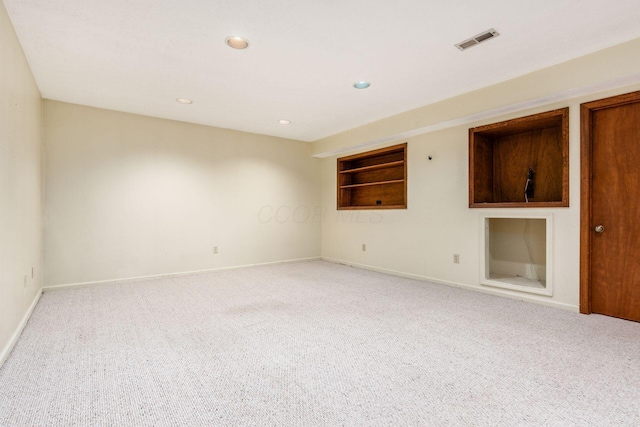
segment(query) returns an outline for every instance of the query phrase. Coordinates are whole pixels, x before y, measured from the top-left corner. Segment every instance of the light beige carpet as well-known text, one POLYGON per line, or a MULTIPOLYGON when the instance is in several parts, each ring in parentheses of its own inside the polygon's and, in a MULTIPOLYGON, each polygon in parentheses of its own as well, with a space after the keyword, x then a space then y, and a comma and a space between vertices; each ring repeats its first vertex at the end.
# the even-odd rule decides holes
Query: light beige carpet
POLYGON ((640 324, 596 315, 586 316, 469 291, 365 271, 320 261, 315 261, 208 273, 183 277, 104 285, 45 293, 9 359, 0 370, 0 425, 5 426, 576 426, 640 426, 640 324))

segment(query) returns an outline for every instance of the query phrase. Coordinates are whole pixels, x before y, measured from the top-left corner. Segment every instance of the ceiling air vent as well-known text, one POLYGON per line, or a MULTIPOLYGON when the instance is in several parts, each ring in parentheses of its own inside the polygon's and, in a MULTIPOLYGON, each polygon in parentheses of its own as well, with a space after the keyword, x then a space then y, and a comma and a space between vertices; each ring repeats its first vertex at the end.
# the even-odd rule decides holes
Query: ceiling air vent
POLYGON ((455 45, 460 51, 465 50, 480 43, 496 37, 500 34, 496 30, 492 28, 475 36, 465 40, 455 45))

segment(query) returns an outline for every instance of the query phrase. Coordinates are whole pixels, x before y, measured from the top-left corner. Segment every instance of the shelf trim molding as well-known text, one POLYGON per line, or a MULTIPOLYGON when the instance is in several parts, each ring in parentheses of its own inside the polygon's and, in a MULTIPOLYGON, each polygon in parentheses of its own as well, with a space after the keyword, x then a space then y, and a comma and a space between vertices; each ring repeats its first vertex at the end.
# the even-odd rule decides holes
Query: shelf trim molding
POLYGON ((378 185, 384 185, 400 183, 404 183, 405 181, 404 179, 400 179, 398 180, 394 180, 384 181, 365 183, 357 184, 353 184, 340 186, 341 189, 362 187, 378 185))
POLYGON ((390 162, 374 165, 357 168, 342 170, 338 173, 345 174, 353 173, 386 168, 404 165, 405 161, 402 160, 390 162))

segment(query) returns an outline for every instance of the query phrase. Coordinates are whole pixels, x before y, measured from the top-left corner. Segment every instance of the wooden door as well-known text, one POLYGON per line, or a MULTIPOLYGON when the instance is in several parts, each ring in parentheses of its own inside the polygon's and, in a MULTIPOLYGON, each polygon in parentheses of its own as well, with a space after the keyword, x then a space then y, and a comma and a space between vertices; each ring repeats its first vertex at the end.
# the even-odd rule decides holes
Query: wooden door
POLYGON ((640 92, 590 102, 582 105, 582 228, 581 311, 585 313, 593 312, 640 322, 640 92))

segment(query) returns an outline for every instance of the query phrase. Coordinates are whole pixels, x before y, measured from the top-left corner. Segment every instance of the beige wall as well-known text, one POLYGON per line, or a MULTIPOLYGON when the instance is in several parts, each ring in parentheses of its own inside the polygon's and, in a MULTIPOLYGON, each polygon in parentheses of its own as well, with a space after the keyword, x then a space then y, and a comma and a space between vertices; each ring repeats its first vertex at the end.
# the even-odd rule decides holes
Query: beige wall
POLYGON ((322 159, 322 197, 325 214, 322 237, 322 254, 324 258, 349 264, 411 276, 574 310, 579 308, 580 149, 579 103, 640 89, 640 39, 613 48, 434 105, 402 114, 313 143, 313 153, 322 159), (570 106, 570 207, 547 209, 468 209, 468 128, 558 108, 570 106), (553 296, 549 297, 480 286, 481 235, 484 231, 483 215, 526 215, 532 213, 553 215, 553 237, 550 262, 553 268, 553 296), (408 141, 408 209, 375 211, 336 211, 336 156, 393 144, 408 141), (453 264, 453 253, 460 254, 460 264, 453 264), (366 253, 361 250, 363 243, 367 245, 366 253), (513 106, 521 108, 506 113, 513 106))
POLYGON ((51 286, 192 271, 314 257, 320 255, 320 161, 311 157, 308 143, 86 107, 46 100, 44 104, 44 132, 46 165, 45 230, 45 286, 51 286), (218 246, 218 254, 213 253, 213 246, 218 246))
POLYGON ((42 187, 41 180, 41 106, 40 95, 3 4, 0 4, 0 289, 0 365, 8 354, 14 342, 21 325, 41 288, 41 259, 42 249, 41 202, 42 187))

